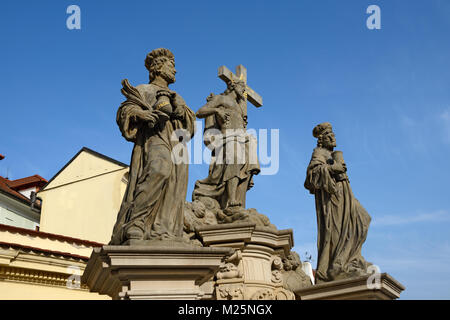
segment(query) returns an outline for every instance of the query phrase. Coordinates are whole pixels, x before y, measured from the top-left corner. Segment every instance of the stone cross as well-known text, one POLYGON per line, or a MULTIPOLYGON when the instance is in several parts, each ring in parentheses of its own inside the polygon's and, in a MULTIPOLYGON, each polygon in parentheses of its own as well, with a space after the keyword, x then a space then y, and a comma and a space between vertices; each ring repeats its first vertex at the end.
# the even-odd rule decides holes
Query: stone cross
MULTIPOLYGON (((238 80, 238 79, 242 80, 247 84, 247 69, 242 65, 236 66, 236 75, 232 73, 229 69, 224 66, 219 67, 218 72, 218 77, 226 82, 233 80, 238 80)), ((246 85, 247 99, 256 107, 262 107, 262 97, 247 85, 246 85)), ((247 116, 247 103, 245 102, 243 107, 244 111, 244 116, 247 116)))

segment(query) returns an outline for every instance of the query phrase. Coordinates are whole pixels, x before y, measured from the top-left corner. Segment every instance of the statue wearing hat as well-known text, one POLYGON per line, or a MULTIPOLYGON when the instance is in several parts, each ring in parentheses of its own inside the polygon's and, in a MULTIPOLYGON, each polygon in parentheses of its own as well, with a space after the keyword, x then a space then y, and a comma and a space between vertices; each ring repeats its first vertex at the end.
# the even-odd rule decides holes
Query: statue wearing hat
POLYGON ((371 217, 354 196, 348 179, 346 166, 341 151, 333 151, 336 146, 336 140, 330 123, 326 122, 318 125, 313 129, 313 135, 317 140, 317 146, 313 152, 312 157, 307 169, 307 176, 304 185, 315 197, 318 228, 318 261, 316 273, 316 283, 324 282, 360 276, 368 273, 367 269, 370 264, 361 256, 361 248, 366 239, 371 217))

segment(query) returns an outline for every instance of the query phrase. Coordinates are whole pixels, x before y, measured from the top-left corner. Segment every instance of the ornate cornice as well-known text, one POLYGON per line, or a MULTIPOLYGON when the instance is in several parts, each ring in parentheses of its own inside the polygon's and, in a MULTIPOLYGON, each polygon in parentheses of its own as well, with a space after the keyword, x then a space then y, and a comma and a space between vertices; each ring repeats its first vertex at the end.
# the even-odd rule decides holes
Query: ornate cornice
POLYGON ((70 280, 74 276, 62 273, 52 272, 22 268, 12 267, 0 266, 0 281, 9 281, 30 283, 51 286, 66 287, 72 289, 77 289, 88 290, 88 287, 85 285, 81 285, 77 288, 77 283, 73 281, 71 283, 70 280))

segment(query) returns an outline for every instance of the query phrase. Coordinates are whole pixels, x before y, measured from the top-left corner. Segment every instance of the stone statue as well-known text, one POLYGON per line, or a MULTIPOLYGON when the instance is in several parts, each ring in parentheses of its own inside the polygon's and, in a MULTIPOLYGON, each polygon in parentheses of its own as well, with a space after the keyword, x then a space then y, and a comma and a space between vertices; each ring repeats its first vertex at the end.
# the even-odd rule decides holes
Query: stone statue
POLYGON ((311 280, 302 269, 302 263, 299 256, 297 252, 290 250, 289 255, 282 259, 282 277, 283 287, 288 290, 295 292, 304 288, 308 287, 312 285, 311 280))
MULTIPOLYGON (((202 197, 211 198, 217 200, 222 210, 235 213, 245 208, 245 199, 246 193, 253 185, 252 177, 260 172, 260 169, 256 153, 256 139, 246 131, 246 115, 243 106, 246 101, 246 83, 242 80, 232 80, 227 82, 227 88, 223 94, 217 95, 211 94, 207 99, 207 103, 197 111, 196 116, 200 118, 209 118, 213 124, 207 123, 205 127, 210 130, 214 128, 218 130, 220 134, 214 136, 214 141, 209 144, 214 145, 208 178, 195 182, 195 188, 193 194, 193 201, 202 197)), ((205 142, 209 140, 206 136, 205 142)))
POLYGON ((336 141, 330 122, 318 124, 313 130, 313 136, 318 139, 317 146, 313 151, 312 158, 307 169, 307 176, 304 185, 315 197, 318 228, 318 261, 316 273, 316 283, 325 282, 367 274, 367 269, 370 264, 361 256, 361 249, 366 237, 371 219, 369 215, 359 202, 354 196, 346 173, 347 169, 341 151, 332 151, 336 146, 336 141))
POLYGON ((184 206, 187 189, 188 177, 188 163, 176 164, 172 159, 172 150, 179 141, 174 135, 176 130, 182 129, 189 133, 187 139, 194 135, 195 113, 189 109, 181 96, 167 87, 174 82, 176 73, 173 53, 167 49, 161 48, 154 50, 148 54, 145 60, 145 65, 149 72, 150 83, 139 85, 135 87, 131 86, 126 79, 122 82, 123 86, 122 92, 127 99, 120 106, 117 113, 117 123, 125 139, 134 143, 134 147, 131 158, 129 181, 117 219, 110 244, 128 244, 132 241, 141 240, 173 240, 182 239, 183 235, 184 215, 184 206))

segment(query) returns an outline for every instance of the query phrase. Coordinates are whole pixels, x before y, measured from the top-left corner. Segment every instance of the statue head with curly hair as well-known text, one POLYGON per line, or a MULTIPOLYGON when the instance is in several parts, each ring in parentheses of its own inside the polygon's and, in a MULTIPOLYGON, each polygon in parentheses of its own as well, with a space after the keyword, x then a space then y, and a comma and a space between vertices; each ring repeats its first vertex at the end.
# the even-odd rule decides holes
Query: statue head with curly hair
POLYGON ((317 146, 325 148, 331 150, 335 147, 336 147, 336 141, 335 136, 332 130, 332 125, 328 122, 324 122, 314 127, 313 132, 313 136, 318 139, 317 142, 317 146))
POLYGON ((149 73, 149 79, 152 83, 156 78, 160 77, 169 84, 174 83, 175 81, 175 76, 176 72, 175 67, 175 62, 173 53, 169 49, 163 48, 159 48, 150 52, 146 57, 145 61, 145 65, 149 73))

